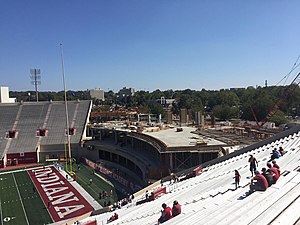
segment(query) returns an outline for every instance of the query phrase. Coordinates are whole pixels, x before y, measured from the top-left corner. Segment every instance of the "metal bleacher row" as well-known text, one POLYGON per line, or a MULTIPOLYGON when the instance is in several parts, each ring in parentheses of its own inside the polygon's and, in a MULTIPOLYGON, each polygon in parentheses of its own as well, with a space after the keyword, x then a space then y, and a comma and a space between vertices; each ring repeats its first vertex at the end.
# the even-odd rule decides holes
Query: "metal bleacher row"
MULTIPOLYGON (((8 153, 30 152, 34 151, 39 144, 45 145, 50 144, 63 144, 65 140, 66 119, 65 114, 65 106, 64 102, 39 102, 35 103, 23 102, 24 103, 0 104, 0 154, 2 155, 8 153), (37 137, 37 129, 46 129, 48 134, 44 137, 37 137), (17 132, 16 138, 8 139, 6 136, 7 132, 14 130, 17 132)), ((88 117, 91 101, 68 101, 69 125, 77 130, 71 137, 71 143, 79 143, 88 117)))
MULTIPOLYGON (((163 184, 167 189, 167 193, 156 200, 139 205, 131 204, 115 211, 119 215, 119 219, 110 223, 111 225, 120 224, 132 225, 157 224, 157 221, 161 214, 161 206, 163 202, 172 207, 173 200, 177 200, 182 207, 182 213, 163 224, 174 224, 209 224, 213 225, 218 224, 257 224, 261 225, 268 224, 297 224, 300 220, 300 134, 299 131, 286 137, 281 138, 271 143, 267 144, 208 167, 204 168, 203 173, 199 176, 175 183, 168 181, 163 184), (248 160, 251 153, 258 161, 258 170, 260 171, 270 159, 270 154, 274 148, 281 147, 288 152, 276 161, 281 168, 281 175, 277 183, 268 188, 265 192, 259 192, 249 193, 249 185, 251 177, 248 160), (240 188, 235 189, 234 180, 234 172, 236 168, 241 174, 240 188)), ((98 224, 106 224, 107 220, 114 212, 109 212, 82 220, 82 224, 86 221, 96 220, 98 224)), ((134 200, 138 201, 145 196, 141 196, 134 200)))
POLYGON ((29 149, 34 150, 36 146, 32 146, 34 145, 32 144, 37 142, 35 140, 34 142, 32 137, 36 137, 36 129, 41 128, 45 117, 46 109, 45 109, 47 106, 43 104, 38 104, 40 105, 23 105, 22 108, 20 116, 14 129, 14 130, 18 130, 18 135, 16 141, 12 141, 10 146, 10 150, 17 149, 29 149))
POLYGON ((10 105, 9 105, 5 107, 0 107, 1 112, 0 115, 0 125, 1 123, 0 130, 1 134, 0 139, 0 149, 1 149, 0 153, 2 154, 6 146, 7 142, 5 139, 6 132, 11 129, 15 122, 17 114, 18 114, 18 108, 10 105))

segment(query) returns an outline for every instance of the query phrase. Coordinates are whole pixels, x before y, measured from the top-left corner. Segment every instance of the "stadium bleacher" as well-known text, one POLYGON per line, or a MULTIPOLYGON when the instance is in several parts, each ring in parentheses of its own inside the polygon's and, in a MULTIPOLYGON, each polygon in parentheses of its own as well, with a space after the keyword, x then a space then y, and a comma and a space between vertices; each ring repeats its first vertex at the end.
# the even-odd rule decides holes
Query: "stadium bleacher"
MULTIPOLYGON (((66 127, 65 106, 64 102, 51 102, 24 102, 18 103, 0 104, 0 131, 1 135, 0 142, 0 155, 2 161, 9 153, 11 158, 17 158, 17 153, 24 157, 24 153, 31 153, 36 155, 36 148, 41 145, 45 146, 50 145, 64 145, 66 137, 66 127), (7 135, 10 132, 16 134, 14 138, 8 138, 7 135), (44 135, 40 136, 38 135, 42 132, 44 135)), ((71 143, 79 144, 81 140, 86 126, 91 105, 91 101, 68 101, 69 125, 74 132, 70 139, 71 143)), ((29 156, 32 160, 36 161, 36 156, 29 156)), ((6 163, 1 161, 1 166, 6 163)))
MULTIPOLYGON (((129 205, 117 210, 119 219, 110 223, 111 225, 118 224, 134 225, 149 224, 156 224, 159 217, 162 203, 172 206, 173 201, 177 200, 182 207, 182 213, 163 224, 215 224, 257 224, 261 225, 268 224, 297 224, 300 219, 300 163, 300 131, 259 147, 210 166, 205 167, 202 174, 196 177, 184 180, 175 184, 168 181, 163 183, 167 188, 167 193, 156 200, 139 205, 129 205), (271 186, 264 192, 259 192, 249 193, 249 185, 251 177, 248 160, 251 153, 258 161, 258 168, 261 172, 262 167, 266 167, 266 163, 270 160, 270 155, 273 149, 281 146, 288 152, 276 161, 280 167, 282 175, 279 179, 276 184, 271 186), (234 171, 236 168, 241 174, 240 188, 235 190, 234 179, 234 171)), ((83 222, 96 219, 98 224, 106 224, 107 220, 110 216, 111 212, 85 219, 83 222)), ((144 196, 139 196, 134 201, 138 201, 144 198, 144 196)), ((160 187, 159 183, 154 189, 160 187)))

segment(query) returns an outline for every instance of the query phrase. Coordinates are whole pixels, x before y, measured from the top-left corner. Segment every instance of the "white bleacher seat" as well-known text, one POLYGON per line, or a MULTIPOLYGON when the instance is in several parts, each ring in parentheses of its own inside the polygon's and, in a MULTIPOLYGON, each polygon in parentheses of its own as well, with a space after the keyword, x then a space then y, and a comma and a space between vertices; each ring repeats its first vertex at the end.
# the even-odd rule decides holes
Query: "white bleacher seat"
MULTIPOLYGON (((220 163, 205 168, 203 173, 199 176, 182 181, 176 184, 176 188, 172 185, 167 187, 168 193, 159 198, 154 201, 141 205, 130 207, 124 207, 116 211, 119 215, 119 219, 111 223, 111 225, 118 224, 140 225, 145 224, 156 224, 157 220, 160 216, 161 204, 165 203, 171 207, 174 200, 178 200, 182 207, 182 214, 163 224, 181 224, 185 225, 198 224, 253 224, 281 224, 286 221, 296 221, 300 219, 300 214, 294 215, 291 210, 297 208, 296 212, 300 212, 300 172, 294 170, 299 167, 300 155, 300 143, 299 132, 269 144, 258 148, 220 163), (281 172, 290 171, 286 175, 282 175, 279 179, 277 183, 269 188, 264 192, 255 192, 247 196, 246 194, 249 190, 250 175, 248 159, 251 153, 258 159, 259 163, 258 170, 266 166, 266 162, 270 160, 270 154, 275 145, 277 147, 282 146, 287 153, 276 161, 281 168, 281 172), (234 169, 238 169, 241 175, 240 188, 234 191, 234 169), (284 215, 291 215, 289 219, 284 215)), ((108 213, 96 216, 99 225, 105 223, 112 213, 108 213)), ((165 185, 170 184, 167 181, 165 185)))

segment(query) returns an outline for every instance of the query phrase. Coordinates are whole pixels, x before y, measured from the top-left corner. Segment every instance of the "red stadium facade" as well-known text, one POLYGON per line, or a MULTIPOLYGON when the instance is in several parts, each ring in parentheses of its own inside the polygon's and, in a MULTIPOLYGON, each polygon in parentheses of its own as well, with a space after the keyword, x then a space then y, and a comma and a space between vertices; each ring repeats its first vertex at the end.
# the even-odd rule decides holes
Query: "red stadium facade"
POLYGON ((7 153, 4 158, 0 160, 0 168, 4 168, 6 166, 16 166, 20 164, 30 164, 37 163, 37 153, 35 152, 22 152, 20 153, 7 153))

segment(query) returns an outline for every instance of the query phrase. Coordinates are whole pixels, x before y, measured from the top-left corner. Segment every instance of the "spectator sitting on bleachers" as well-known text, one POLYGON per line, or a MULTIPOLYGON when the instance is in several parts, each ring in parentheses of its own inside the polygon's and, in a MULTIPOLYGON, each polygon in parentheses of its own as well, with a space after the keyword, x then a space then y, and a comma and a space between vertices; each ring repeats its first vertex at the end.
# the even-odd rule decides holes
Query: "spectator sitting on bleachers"
POLYGON ((273 167, 277 169, 279 173, 280 176, 280 168, 278 164, 277 164, 275 160, 272 160, 273 167))
POLYGON ((281 173, 279 165, 277 164, 275 160, 272 160, 273 166, 274 169, 277 170, 278 174, 278 178, 277 179, 280 177, 281 173))
POLYGON ((119 214, 115 213, 107 220, 107 223, 109 223, 118 219, 118 215, 119 214))
POLYGON ((280 174, 277 168, 273 167, 272 166, 270 162, 268 162, 267 165, 268 169, 267 171, 271 173, 273 176, 274 180, 274 184, 276 183, 280 175, 280 174))
POLYGON ((116 210, 118 208, 118 204, 116 203, 114 203, 112 207, 112 210, 116 210))
POLYGON ((172 213, 172 209, 169 207, 164 203, 162 205, 163 210, 160 212, 162 213, 160 218, 158 220, 158 224, 162 223, 172 218, 173 218, 172 213))
POLYGON ((149 194, 147 189, 145 193, 145 198, 148 199, 149 198, 149 194))
POLYGON ((280 146, 278 151, 280 152, 280 153, 282 157, 286 152, 286 150, 285 152, 281 146, 280 146))
POLYGON ((276 151, 281 158, 282 155, 279 149, 276 149, 276 151))
POLYGON ((122 206, 124 206, 128 204, 128 202, 126 198, 122 200, 121 205, 122 206))
POLYGON ((173 177, 174 183, 175 183, 179 182, 179 179, 177 175, 175 173, 173 177))
POLYGON ((178 181, 178 176, 177 178, 176 174, 171 173, 170 184, 175 183, 179 182, 178 181))
POLYGON ((281 155, 279 151, 277 150, 276 149, 276 148, 272 150, 271 156, 271 160, 277 159, 281 157, 281 155))
POLYGON ((118 218, 118 214, 116 213, 114 213, 115 220, 119 219, 118 218))
POLYGON ((268 187, 268 183, 266 179, 263 175, 258 172, 260 171, 255 171, 255 175, 251 180, 250 188, 250 192, 259 191, 265 191, 268 187))
POLYGON ((176 199, 173 203, 172 212, 172 216, 174 217, 180 214, 181 214, 181 206, 176 199))
POLYGON ((262 168, 262 174, 266 179, 268 183, 269 188, 272 184, 274 184, 274 180, 273 175, 269 172, 267 172, 266 168, 262 168))

